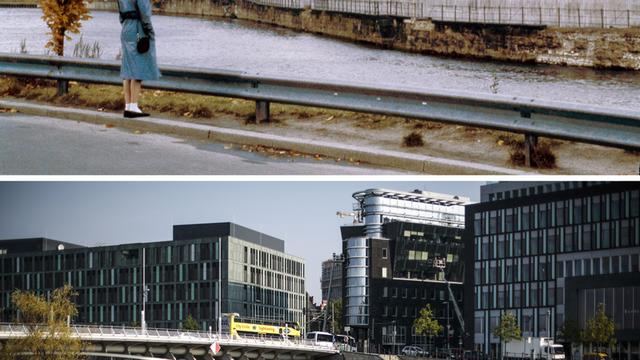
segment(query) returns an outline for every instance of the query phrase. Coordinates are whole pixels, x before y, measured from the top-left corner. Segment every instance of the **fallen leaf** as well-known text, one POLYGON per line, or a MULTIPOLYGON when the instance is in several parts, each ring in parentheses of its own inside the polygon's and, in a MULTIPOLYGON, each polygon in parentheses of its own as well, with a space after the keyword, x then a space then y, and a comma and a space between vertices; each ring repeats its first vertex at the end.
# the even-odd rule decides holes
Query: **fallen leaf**
POLYGON ((112 128, 115 126, 112 124, 105 124, 105 127, 108 128, 112 128))
POLYGON ((141 134, 141 131, 139 130, 135 130, 135 132, 133 133, 137 134, 141 134))
POLYGON ((504 141, 502 140, 498 140, 497 144, 500 146, 503 146, 504 145, 504 141))

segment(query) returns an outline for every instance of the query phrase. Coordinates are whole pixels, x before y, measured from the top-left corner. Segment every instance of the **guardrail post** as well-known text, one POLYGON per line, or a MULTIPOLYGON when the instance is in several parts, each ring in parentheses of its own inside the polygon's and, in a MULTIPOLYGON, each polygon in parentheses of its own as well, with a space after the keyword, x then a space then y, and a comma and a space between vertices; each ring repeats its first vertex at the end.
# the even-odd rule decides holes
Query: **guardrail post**
POLYGON ((62 96, 68 94, 69 82, 68 80, 57 80, 57 96, 62 96))
POLYGON ((269 101, 261 100, 257 100, 256 103, 256 109, 255 113, 256 123, 258 124, 262 122, 269 122, 270 120, 270 103, 269 101))
POLYGON ((538 143, 538 136, 534 134, 525 134, 524 145, 525 164, 528 168, 532 166, 532 156, 535 149, 538 143))

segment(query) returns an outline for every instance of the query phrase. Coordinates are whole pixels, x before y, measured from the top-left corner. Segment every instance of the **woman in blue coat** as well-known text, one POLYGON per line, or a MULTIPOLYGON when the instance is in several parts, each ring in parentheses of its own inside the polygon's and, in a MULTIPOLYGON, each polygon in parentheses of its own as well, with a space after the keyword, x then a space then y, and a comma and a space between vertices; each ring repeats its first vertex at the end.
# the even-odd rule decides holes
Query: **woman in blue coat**
POLYGON ((137 103, 142 86, 142 80, 156 80, 161 76, 157 65, 155 43, 155 35, 151 21, 151 7, 150 0, 118 0, 120 16, 120 22, 122 26, 121 38, 122 50, 122 59, 121 76, 123 80, 124 96, 126 105, 123 117, 132 118, 150 115, 140 110, 137 103), (146 35, 150 38, 149 50, 142 54, 138 52, 137 47, 138 38, 146 35))

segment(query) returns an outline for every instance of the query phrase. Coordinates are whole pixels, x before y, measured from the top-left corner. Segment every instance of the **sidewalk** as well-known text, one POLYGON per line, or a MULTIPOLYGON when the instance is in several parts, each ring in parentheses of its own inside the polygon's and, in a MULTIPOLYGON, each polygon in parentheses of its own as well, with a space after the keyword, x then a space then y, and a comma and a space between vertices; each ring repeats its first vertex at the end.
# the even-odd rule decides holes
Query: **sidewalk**
POLYGON ((215 142, 239 144, 289 150, 307 154, 320 155, 378 166, 389 167, 420 173, 465 175, 472 174, 490 174, 513 175, 528 174, 526 172, 509 168, 430 156, 362 146, 325 141, 290 137, 259 132, 219 127, 157 117, 137 119, 123 119, 121 114, 53 106, 18 100, 0 100, 0 107, 11 108, 23 113, 118 127, 133 131, 152 132, 215 142))

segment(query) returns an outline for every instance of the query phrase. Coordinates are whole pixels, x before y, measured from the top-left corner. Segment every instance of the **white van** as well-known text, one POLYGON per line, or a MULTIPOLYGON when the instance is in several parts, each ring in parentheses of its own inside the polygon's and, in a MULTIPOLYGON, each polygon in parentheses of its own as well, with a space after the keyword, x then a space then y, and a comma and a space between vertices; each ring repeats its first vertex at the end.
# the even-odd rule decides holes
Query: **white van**
POLYGON ((326 332, 317 331, 313 331, 306 334, 306 339, 314 345, 319 346, 334 348, 335 339, 333 334, 326 332))

